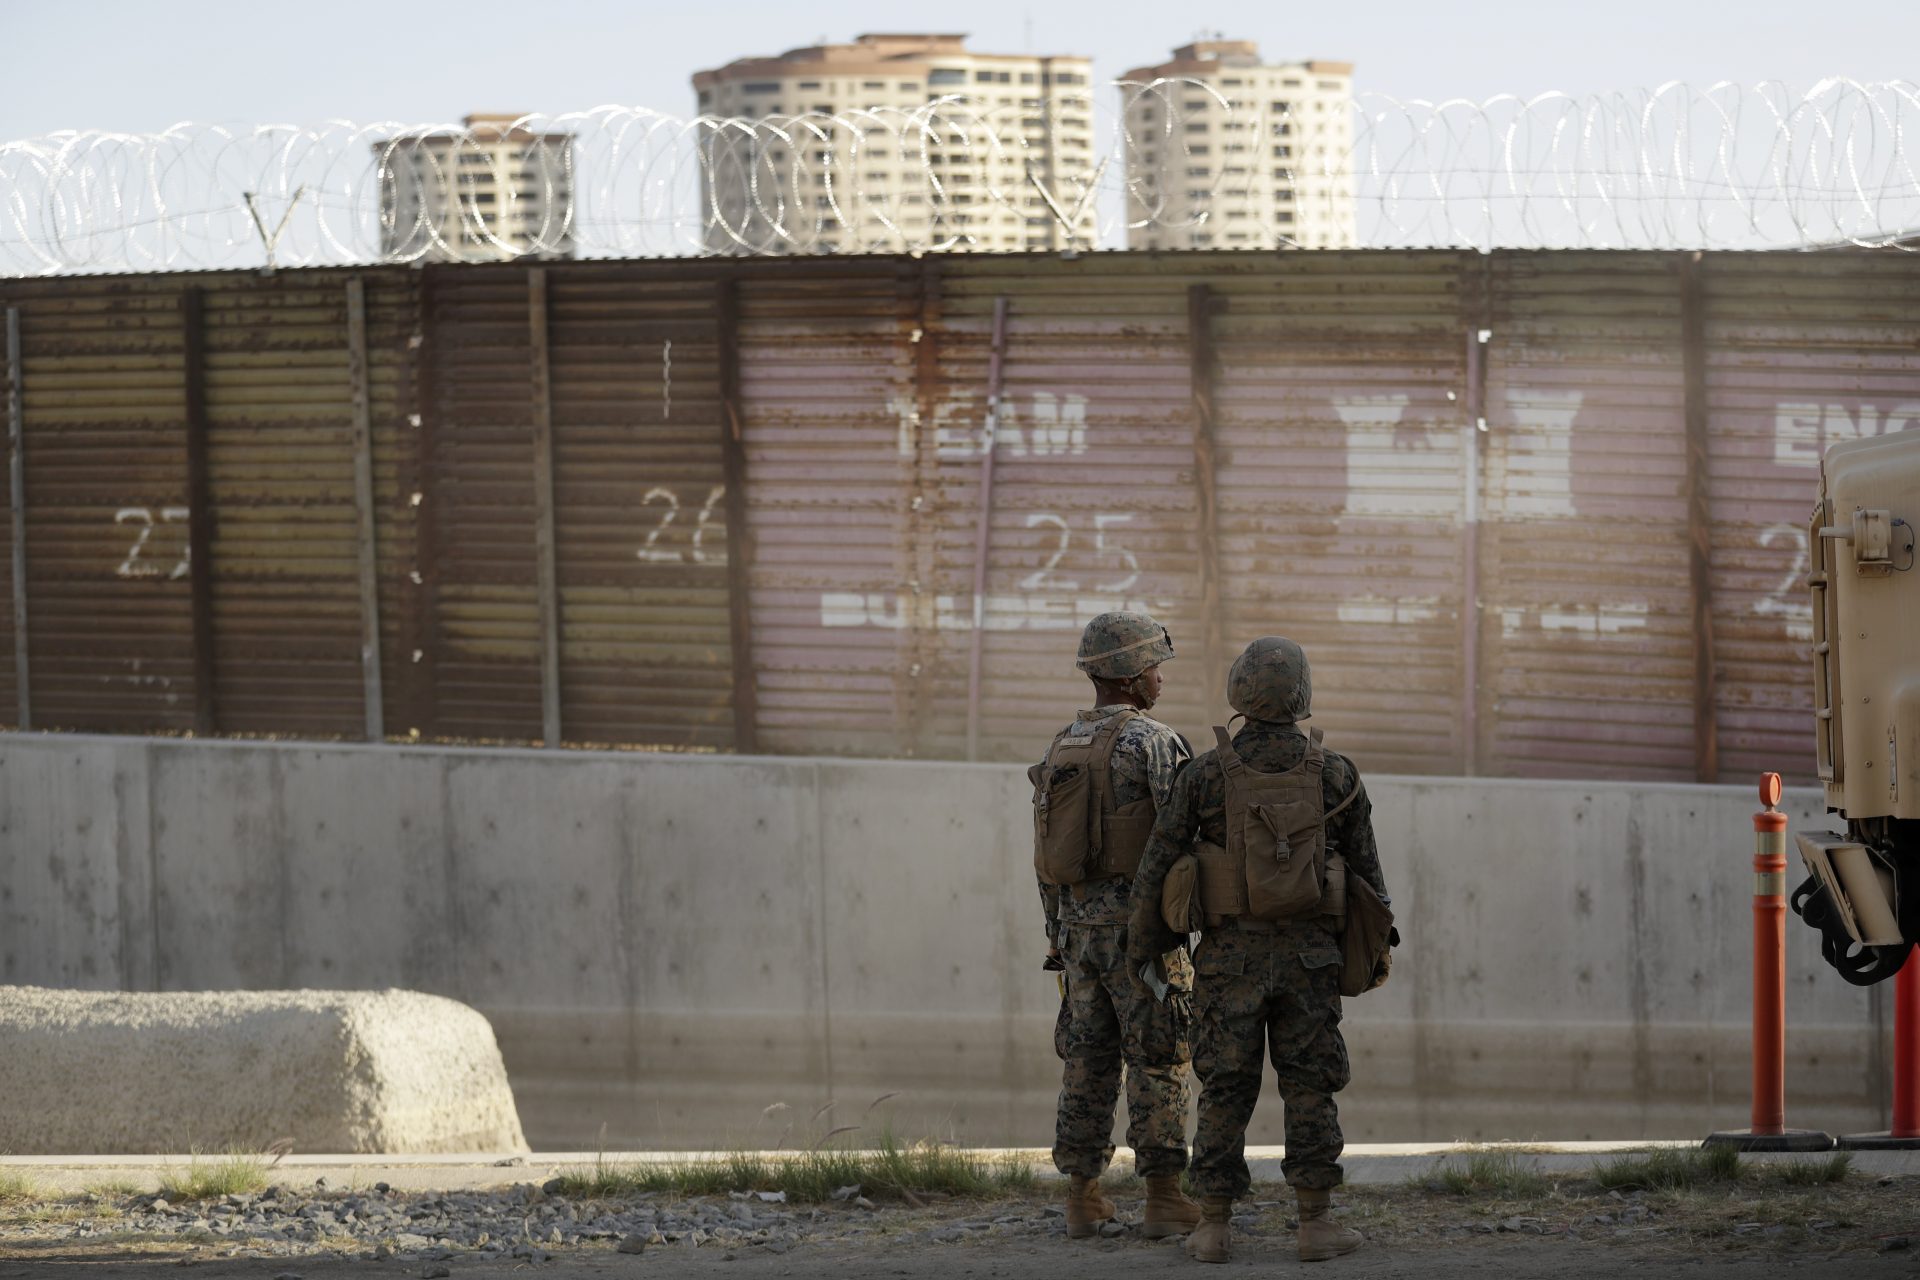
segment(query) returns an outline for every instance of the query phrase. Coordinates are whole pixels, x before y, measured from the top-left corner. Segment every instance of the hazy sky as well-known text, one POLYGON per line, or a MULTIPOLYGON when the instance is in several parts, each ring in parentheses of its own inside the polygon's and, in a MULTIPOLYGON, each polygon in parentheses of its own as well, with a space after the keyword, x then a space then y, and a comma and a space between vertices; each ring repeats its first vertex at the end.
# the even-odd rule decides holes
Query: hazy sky
MULTIPOLYGON (((0 140, 74 127, 147 132, 181 120, 305 123, 324 119, 446 121, 475 110, 558 112, 614 103, 692 114, 689 73, 733 58, 871 31, 924 29, 933 6, 853 0, 810 6, 784 1, 645 3, 341 0, 288 4, 254 0, 0 0, 0 140)), ((969 0, 976 16, 965 25, 977 50, 1089 53, 1103 78, 1155 60, 1205 27, 1256 41, 1273 58, 1327 57, 1357 62, 1357 89, 1414 98, 1599 91, 1687 81, 1782 79, 1802 88, 1826 76, 1920 80, 1920 4, 1913 0, 1856 0, 1835 6, 1775 1, 1607 0, 1502 4, 1479 0, 1375 0, 1371 3, 1077 3, 1072 0, 969 0)))

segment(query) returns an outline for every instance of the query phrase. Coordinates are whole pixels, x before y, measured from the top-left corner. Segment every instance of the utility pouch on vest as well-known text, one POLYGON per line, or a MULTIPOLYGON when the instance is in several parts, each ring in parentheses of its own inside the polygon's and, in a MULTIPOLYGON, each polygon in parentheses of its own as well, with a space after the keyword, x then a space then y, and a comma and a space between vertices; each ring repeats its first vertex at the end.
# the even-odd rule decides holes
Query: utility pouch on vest
MULTIPOLYGON (((1224 728, 1215 727, 1217 754, 1225 774, 1227 855, 1245 889, 1244 914, 1256 920, 1277 921, 1318 914, 1321 909, 1326 874, 1323 778, 1324 754, 1317 740, 1310 738, 1301 765, 1283 774, 1265 774, 1250 768, 1238 757, 1224 728)), ((1224 901, 1228 894, 1224 885, 1215 896, 1224 901)))
POLYGON ((1176 860, 1169 869, 1162 886, 1161 913, 1163 922, 1175 934, 1189 934, 1199 930, 1204 922, 1198 891, 1198 864, 1194 855, 1188 854, 1176 860))
POLYGON ((1244 875, 1241 864, 1222 846, 1202 840, 1196 842, 1193 854, 1195 860, 1201 909, 1207 917, 1243 916, 1247 911, 1244 875))
POLYGON ((1098 866, 1091 874, 1132 877, 1136 872, 1152 833, 1156 816, 1151 799, 1143 799, 1120 807, 1112 814, 1102 818, 1102 851, 1098 866))
POLYGON ((1059 886, 1077 885, 1091 878, 1132 873, 1144 851, 1153 823, 1151 800, 1128 805, 1123 812, 1104 815, 1112 753, 1119 732, 1138 712, 1123 709, 1089 732, 1076 733, 1078 722, 1054 738, 1045 760, 1028 771, 1034 785, 1035 871, 1042 883, 1059 886))
POLYGON ((1345 860, 1337 853, 1329 850, 1325 860, 1325 876, 1322 887, 1320 914, 1328 918, 1337 933, 1345 928, 1347 912, 1346 878, 1347 872, 1345 860))

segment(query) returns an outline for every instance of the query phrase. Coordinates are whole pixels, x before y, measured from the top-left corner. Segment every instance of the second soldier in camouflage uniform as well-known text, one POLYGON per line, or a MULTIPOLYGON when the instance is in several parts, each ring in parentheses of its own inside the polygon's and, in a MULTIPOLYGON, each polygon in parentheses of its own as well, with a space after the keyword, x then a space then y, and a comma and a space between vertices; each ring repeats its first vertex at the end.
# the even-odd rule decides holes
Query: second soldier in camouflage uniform
MULTIPOLYGON (((1190 1178, 1208 1217, 1189 1244, 1201 1261, 1226 1261, 1231 1204, 1252 1185, 1244 1156, 1245 1132, 1261 1090, 1264 1060, 1270 1057, 1285 1110, 1285 1175, 1300 1203, 1299 1251, 1306 1261, 1335 1256, 1359 1247, 1361 1237, 1328 1218, 1329 1191, 1340 1184, 1343 1141, 1334 1095, 1349 1082, 1349 1060, 1341 1029, 1341 946, 1324 916, 1267 923, 1232 917, 1209 921, 1195 956, 1194 1070, 1202 1086, 1190 1178)), ((1249 770, 1280 775, 1301 766, 1312 739, 1297 722, 1311 714, 1311 677, 1305 655, 1294 642, 1271 636, 1254 642, 1234 665, 1229 678, 1229 703, 1248 720, 1232 738, 1232 749, 1249 770)), ((1200 840, 1226 845, 1226 772, 1218 750, 1201 753, 1182 771, 1158 818, 1135 881, 1130 939, 1133 960, 1145 960, 1175 937, 1159 915, 1162 887, 1171 866, 1200 840)), ((1365 789, 1351 760, 1326 750, 1322 776, 1326 847, 1387 898, 1365 789)))
MULTIPOLYGON (((1097 1184, 1111 1160, 1114 1113, 1125 1078, 1129 1141, 1149 1190, 1143 1222, 1149 1236, 1185 1233, 1199 1221, 1199 1208, 1180 1193, 1177 1180, 1187 1164, 1185 1128, 1189 1095, 1186 1032, 1192 973, 1177 939, 1153 952, 1171 988, 1166 1000, 1158 1000, 1127 962, 1131 859, 1120 873, 1090 875, 1076 883, 1039 883, 1051 953, 1066 971, 1067 1005, 1059 1045, 1064 1061, 1053 1156, 1058 1170, 1069 1177, 1068 1234, 1087 1237, 1116 1212, 1097 1184)), ((1066 744, 1100 742, 1100 731, 1117 716, 1130 716, 1114 733, 1099 806, 1108 844, 1125 843, 1113 821, 1118 813, 1134 813, 1132 857, 1137 855, 1189 752, 1174 730, 1144 714, 1156 702, 1161 684, 1160 663, 1173 655, 1171 642, 1161 625, 1142 614, 1110 613, 1095 617, 1083 634, 1077 666, 1095 682, 1096 704, 1063 730, 1033 774, 1040 784, 1066 744)))

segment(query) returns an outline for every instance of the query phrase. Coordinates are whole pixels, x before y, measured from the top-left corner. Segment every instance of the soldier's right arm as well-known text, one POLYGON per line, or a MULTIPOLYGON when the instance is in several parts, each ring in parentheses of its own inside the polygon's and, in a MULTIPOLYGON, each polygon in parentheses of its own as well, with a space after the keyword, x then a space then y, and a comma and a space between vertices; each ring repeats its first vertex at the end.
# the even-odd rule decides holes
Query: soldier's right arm
POLYGON ((1179 770, 1165 804, 1157 810, 1154 830, 1137 869, 1131 893, 1131 916, 1128 934, 1129 961, 1137 968, 1179 944, 1182 938, 1166 927, 1160 909, 1162 887, 1172 864, 1191 850, 1198 820, 1194 781, 1199 771, 1194 765, 1179 770))

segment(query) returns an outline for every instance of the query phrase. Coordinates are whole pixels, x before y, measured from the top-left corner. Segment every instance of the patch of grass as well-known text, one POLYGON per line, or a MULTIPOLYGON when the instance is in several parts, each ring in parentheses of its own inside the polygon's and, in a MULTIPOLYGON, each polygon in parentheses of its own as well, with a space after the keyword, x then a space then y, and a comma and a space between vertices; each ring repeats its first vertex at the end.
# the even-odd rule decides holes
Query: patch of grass
POLYGON ((85 1192, 103 1199, 126 1199, 142 1194, 144 1189, 140 1184, 128 1179, 111 1179, 101 1182, 90 1184, 84 1188, 85 1192))
POLYGON ((270 1164, 266 1157, 248 1153, 230 1152, 225 1155, 205 1161, 196 1152, 185 1171, 168 1170, 160 1177, 159 1190, 161 1196, 170 1201, 206 1200, 232 1194, 256 1194, 267 1187, 270 1164))
POLYGON ((1766 1186, 1781 1187, 1808 1187, 1845 1182, 1852 1170, 1852 1154, 1848 1152, 1837 1152, 1820 1161, 1776 1161, 1756 1162, 1750 1167, 1751 1179, 1766 1186))
POLYGON ((1604 1190, 1633 1191, 1683 1190, 1717 1183, 1730 1183, 1740 1180, 1742 1169, 1739 1152, 1732 1147, 1715 1146, 1699 1148, 1663 1148, 1640 1154, 1628 1154, 1594 1165, 1591 1177, 1604 1190))
POLYGON ((14 1170, 0 1170, 0 1203, 12 1203, 39 1198, 40 1193, 39 1187, 25 1174, 14 1170))
POLYGON ((732 1192, 785 1192, 789 1201, 817 1203, 830 1200, 836 1190, 857 1185, 867 1194, 892 1195, 912 1202, 921 1192, 974 1197, 1023 1193, 1034 1185, 1032 1170, 1023 1160, 987 1156, 929 1141, 902 1145, 889 1135, 874 1149, 829 1148, 780 1154, 733 1152, 712 1160, 669 1163, 613 1164, 599 1158, 593 1165, 558 1171, 561 1193, 572 1198, 611 1198, 650 1194, 685 1196, 716 1195, 732 1192))
POLYGON ((1432 1192, 1462 1196, 1476 1194, 1514 1198, 1540 1195, 1549 1191, 1550 1181, 1516 1151, 1471 1151, 1463 1159, 1442 1157, 1427 1173, 1409 1179, 1416 1186, 1432 1192))

